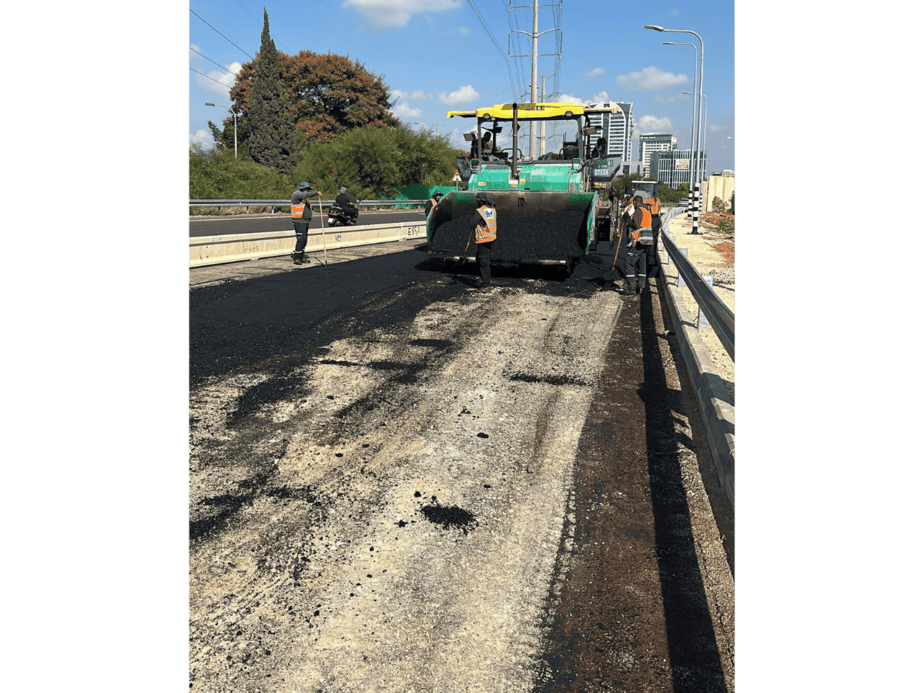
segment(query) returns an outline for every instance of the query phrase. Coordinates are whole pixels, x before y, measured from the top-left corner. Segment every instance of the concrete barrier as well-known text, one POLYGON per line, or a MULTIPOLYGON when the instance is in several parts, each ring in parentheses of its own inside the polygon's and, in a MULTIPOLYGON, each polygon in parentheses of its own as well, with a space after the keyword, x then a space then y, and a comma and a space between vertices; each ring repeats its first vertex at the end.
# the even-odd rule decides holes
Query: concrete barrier
MULTIPOLYGON (((295 249, 295 230, 285 231, 189 238, 190 256, 190 268, 195 267, 289 255, 295 249)), ((426 225, 423 221, 348 227, 310 229, 305 251, 309 252, 408 240, 419 240, 426 237, 426 225)))

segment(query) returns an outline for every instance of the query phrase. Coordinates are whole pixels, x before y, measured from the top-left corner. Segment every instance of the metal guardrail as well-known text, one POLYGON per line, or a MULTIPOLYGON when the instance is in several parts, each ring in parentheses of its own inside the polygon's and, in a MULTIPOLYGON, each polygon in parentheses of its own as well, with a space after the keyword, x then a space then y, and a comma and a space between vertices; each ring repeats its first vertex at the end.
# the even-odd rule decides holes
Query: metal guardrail
POLYGON ((735 358, 734 335, 735 330, 734 314, 703 279, 695 267, 679 250, 664 230, 674 217, 686 212, 680 208, 673 208, 664 220, 661 236, 665 250, 675 265, 697 303, 702 310, 733 362, 735 358))
MULTIPOLYGON (((244 207, 257 206, 282 207, 288 207, 292 205, 290 199, 278 200, 236 199, 190 199, 188 207, 244 207)), ((357 203, 361 207, 408 205, 424 205, 428 200, 364 200, 357 203)), ((321 200, 322 207, 329 207, 334 204, 335 200, 321 200)), ((317 202, 312 200, 313 205, 317 202)))

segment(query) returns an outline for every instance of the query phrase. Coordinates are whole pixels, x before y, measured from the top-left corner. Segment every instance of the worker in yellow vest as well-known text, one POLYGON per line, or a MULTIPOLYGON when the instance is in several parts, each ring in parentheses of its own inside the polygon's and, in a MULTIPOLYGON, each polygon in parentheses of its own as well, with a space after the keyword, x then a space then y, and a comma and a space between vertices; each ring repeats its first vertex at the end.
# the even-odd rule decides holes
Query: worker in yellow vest
POLYGON ((647 289, 647 259, 648 249, 654 242, 652 227, 652 215, 649 205, 645 204, 641 195, 636 195, 633 199, 634 211, 628 220, 626 238, 627 236, 628 250, 626 260, 626 293, 632 295, 641 293, 647 289))
POLYGON ((295 265, 302 265, 304 261, 304 249, 307 243, 308 231, 312 215, 310 203, 306 204, 310 197, 320 197, 320 191, 312 191, 308 182, 304 181, 299 184, 298 188, 291 197, 291 216, 295 230, 296 238, 296 246, 292 256, 295 265))
POLYGON ((490 263, 491 259, 491 250, 496 239, 497 227, 497 213, 493 203, 483 191, 475 194, 475 213, 472 218, 471 225, 475 235, 476 250, 476 258, 481 276, 481 282, 477 288, 486 291, 491 279, 490 263))

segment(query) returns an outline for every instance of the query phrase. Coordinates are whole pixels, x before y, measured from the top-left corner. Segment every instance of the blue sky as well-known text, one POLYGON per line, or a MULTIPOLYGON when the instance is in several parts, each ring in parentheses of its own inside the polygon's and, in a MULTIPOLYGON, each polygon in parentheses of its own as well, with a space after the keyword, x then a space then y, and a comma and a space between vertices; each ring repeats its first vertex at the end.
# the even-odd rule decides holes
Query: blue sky
MULTIPOLYGON (((446 118, 446 112, 529 98, 530 57, 506 58, 531 53, 531 38, 511 30, 532 31, 532 4, 527 0, 344 0, 313 2, 287 0, 193 0, 189 7, 189 142, 211 143, 207 121, 220 122, 228 112, 203 105, 208 102, 229 104, 228 89, 238 68, 258 52, 264 6, 277 49, 292 55, 301 50, 348 55, 382 77, 397 100, 392 111, 413 128, 424 127, 448 136, 452 144, 463 147, 462 133, 469 129, 472 121, 446 118), (530 5, 510 10, 511 5, 530 5)), ((691 46, 664 46, 664 41, 700 45, 694 34, 657 32, 643 28, 647 24, 698 32, 705 45, 704 79, 706 139, 709 170, 734 169, 735 102, 734 43, 734 4, 733 0, 625 2, 621 0, 563 0, 558 23, 552 7, 539 7, 539 32, 561 27, 561 57, 558 73, 559 100, 590 101, 610 100, 632 101, 637 132, 671 132, 680 148, 689 146, 693 120, 693 105, 694 73, 696 51, 691 46)), ((546 91, 555 90, 556 58, 539 57, 538 75, 546 75, 546 91)), ((558 42, 554 30, 539 38, 539 53, 556 53, 558 42)), ((633 145, 633 156, 637 156, 637 138, 633 145)))

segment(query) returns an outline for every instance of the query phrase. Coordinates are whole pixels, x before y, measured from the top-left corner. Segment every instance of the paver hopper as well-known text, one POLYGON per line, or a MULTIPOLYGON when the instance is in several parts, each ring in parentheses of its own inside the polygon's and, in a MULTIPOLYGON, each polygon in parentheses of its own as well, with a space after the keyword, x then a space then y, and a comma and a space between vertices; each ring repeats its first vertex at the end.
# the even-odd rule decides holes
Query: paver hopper
POLYGON ((470 223, 475 210, 474 197, 476 192, 485 192, 497 209, 497 237, 492 250, 492 262, 505 265, 524 263, 573 265, 575 261, 594 248, 596 243, 600 194, 593 186, 593 171, 598 169, 604 156, 588 157, 601 128, 586 125, 589 115, 616 109, 595 109, 572 103, 541 103, 537 104, 503 104, 467 112, 451 112, 447 115, 476 118, 478 128, 465 136, 471 144, 471 157, 458 159, 459 170, 468 190, 451 192, 432 210, 427 223, 427 236, 430 253, 447 259, 474 258, 476 249, 470 223), (519 124, 529 120, 573 122, 576 132, 566 133, 561 150, 534 159, 522 157, 517 145, 519 124), (513 145, 510 149, 498 148, 497 137, 509 123, 513 145), (483 131, 492 133, 494 138, 484 136, 483 131))

